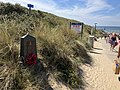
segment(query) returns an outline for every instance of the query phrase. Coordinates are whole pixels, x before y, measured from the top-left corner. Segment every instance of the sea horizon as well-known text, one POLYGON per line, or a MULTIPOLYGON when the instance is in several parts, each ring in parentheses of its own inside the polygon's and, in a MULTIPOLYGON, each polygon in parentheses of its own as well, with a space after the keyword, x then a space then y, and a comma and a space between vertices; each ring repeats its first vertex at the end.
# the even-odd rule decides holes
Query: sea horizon
POLYGON ((115 32, 116 33, 120 33, 120 26, 96 26, 96 28, 104 31, 110 33, 115 32))

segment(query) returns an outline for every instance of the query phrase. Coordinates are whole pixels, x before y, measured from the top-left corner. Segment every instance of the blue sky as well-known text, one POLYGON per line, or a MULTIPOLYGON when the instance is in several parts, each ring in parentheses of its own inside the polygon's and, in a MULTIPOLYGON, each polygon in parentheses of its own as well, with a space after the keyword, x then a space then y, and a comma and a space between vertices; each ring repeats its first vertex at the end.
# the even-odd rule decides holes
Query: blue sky
POLYGON ((83 22, 86 24, 90 25, 94 25, 94 23, 98 23, 96 24, 100 26, 102 25, 105 25, 120 26, 120 9, 119 11, 120 7, 120 0, 0 0, 2 2, 9 2, 14 4, 17 3, 21 4, 23 6, 27 7, 28 2, 29 3, 34 5, 34 9, 35 9, 55 14, 55 15, 63 17, 72 19, 83 22))

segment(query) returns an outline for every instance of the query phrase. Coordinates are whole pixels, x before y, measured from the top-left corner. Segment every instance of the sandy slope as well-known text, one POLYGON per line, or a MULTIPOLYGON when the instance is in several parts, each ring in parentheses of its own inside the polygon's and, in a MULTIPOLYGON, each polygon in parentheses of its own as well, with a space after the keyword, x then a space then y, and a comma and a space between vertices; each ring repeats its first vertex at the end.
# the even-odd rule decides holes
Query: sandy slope
MULTIPOLYGON (((115 75, 113 69, 113 62, 116 58, 117 54, 114 50, 113 52, 109 50, 110 45, 105 43, 105 40, 99 40, 95 42, 93 51, 90 53, 89 54, 92 58, 93 59, 93 63, 92 66, 88 65, 82 65, 82 68, 80 65, 80 69, 81 67, 84 73, 84 78, 86 86, 85 85, 85 90, 120 90, 120 80, 119 82, 118 78, 120 75, 115 75)), ((50 79, 49 82, 53 89, 56 90, 69 90, 71 89, 67 87, 61 83, 57 83, 53 78, 53 77, 48 78, 50 79)), ((118 50, 118 47, 114 48, 117 50, 118 50)))
MULTIPOLYGON (((106 44, 104 40, 97 40, 99 41, 95 42, 94 46, 93 53, 89 53, 90 55, 93 59, 93 65, 91 66, 87 65, 83 65, 82 67, 84 72, 84 77, 86 84, 85 90, 120 90, 120 81, 118 79, 119 75, 115 75, 112 67, 113 66, 113 62, 115 58, 116 60, 117 53, 115 52, 111 52, 109 49, 109 44, 106 44)), ((117 48, 116 49, 117 51, 117 48)))

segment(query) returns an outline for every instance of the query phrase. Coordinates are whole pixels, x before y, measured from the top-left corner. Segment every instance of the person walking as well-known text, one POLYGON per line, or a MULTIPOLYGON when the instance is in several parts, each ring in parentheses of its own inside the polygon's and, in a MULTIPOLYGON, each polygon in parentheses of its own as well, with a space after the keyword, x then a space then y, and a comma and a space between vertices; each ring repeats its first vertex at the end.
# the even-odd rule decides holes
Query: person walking
POLYGON ((116 34, 114 33, 112 33, 111 40, 110 44, 111 44, 110 50, 112 50, 112 52, 114 48, 117 41, 116 34))
POLYGON ((120 35, 118 35, 118 43, 119 47, 118 52, 118 56, 117 56, 119 60, 120 54, 120 35))

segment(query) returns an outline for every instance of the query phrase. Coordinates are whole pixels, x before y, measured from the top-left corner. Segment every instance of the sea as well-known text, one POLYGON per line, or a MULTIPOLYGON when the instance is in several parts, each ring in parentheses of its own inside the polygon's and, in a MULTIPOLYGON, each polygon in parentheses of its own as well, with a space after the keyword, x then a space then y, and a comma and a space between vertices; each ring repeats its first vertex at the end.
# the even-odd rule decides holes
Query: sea
POLYGON ((97 29, 102 30, 108 33, 112 33, 112 32, 116 33, 120 33, 120 26, 96 26, 97 29))

